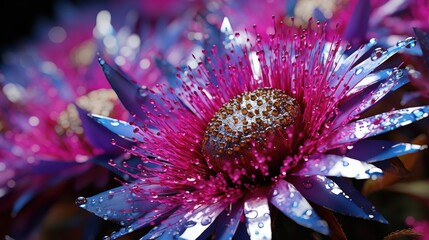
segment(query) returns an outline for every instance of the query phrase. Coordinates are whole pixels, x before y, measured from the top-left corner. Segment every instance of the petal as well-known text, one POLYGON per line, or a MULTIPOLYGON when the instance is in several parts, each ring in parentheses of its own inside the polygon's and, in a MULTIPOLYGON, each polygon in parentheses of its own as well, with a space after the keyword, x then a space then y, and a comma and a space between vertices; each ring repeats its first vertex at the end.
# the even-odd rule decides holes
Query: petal
POLYGON ((324 176, 313 176, 305 177, 289 176, 285 179, 294 185, 299 192, 308 200, 322 206, 332 210, 339 213, 350 216, 358 217, 366 219, 371 219, 369 215, 362 209, 354 203, 352 198, 345 192, 335 182, 328 178, 324 176))
POLYGON ((383 140, 363 140, 353 144, 352 148, 345 154, 349 157, 360 160, 360 161, 371 162, 381 161, 398 156, 426 149, 428 147, 425 145, 419 145, 407 143, 400 143, 391 141, 383 140))
POLYGON ((329 149, 333 149, 358 140, 367 138, 381 134, 412 123, 428 116, 429 112, 429 106, 423 106, 419 107, 414 107, 383 113, 373 116, 352 122, 328 135, 320 141, 321 145, 317 148, 320 152, 324 152, 329 149))
POLYGON ((361 44, 368 30, 369 18, 371 10, 370 1, 368 0, 359 0, 353 8, 354 10, 345 30, 343 34, 343 39, 344 39, 353 44, 361 44))
POLYGON ((367 179, 381 176, 383 175, 383 171, 375 166, 374 165, 359 161, 348 157, 328 154, 324 155, 320 154, 321 155, 316 155, 310 156, 308 160, 299 166, 297 170, 292 173, 292 175, 299 176, 319 175, 326 176, 343 177, 359 179, 367 179))
POLYGON ((129 80, 124 74, 114 69, 108 64, 100 56, 98 60, 101 66, 104 73, 110 84, 120 100, 124 106, 131 114, 136 114, 139 118, 144 118, 143 112, 141 108, 141 105, 145 104, 147 92, 147 90, 129 80))
POLYGON ((88 198, 83 198, 81 197, 76 200, 76 204, 80 207, 106 220, 108 220, 125 223, 137 219, 146 213, 150 211, 159 205, 159 203, 141 200, 142 199, 130 191, 130 186, 121 186, 88 198))
POLYGON ((388 223, 386 219, 380 214, 378 212, 376 209, 363 195, 344 179, 338 178, 333 178, 333 179, 344 192, 346 195, 350 197, 355 204, 367 214, 368 218, 365 219, 369 219, 377 221, 383 223, 388 223))
POLYGON ((243 204, 240 200, 240 202, 233 204, 231 210, 226 210, 220 215, 218 219, 219 219, 216 229, 216 234, 215 239, 218 240, 228 240, 232 239, 235 233, 240 222, 241 217, 243 213, 243 204))
POLYGON ((258 189, 253 192, 249 194, 244 203, 244 212, 246 220, 247 230, 251 240, 262 239, 272 239, 271 222, 270 213, 266 191, 263 189, 258 189))
POLYGON ((399 43, 380 53, 380 55, 376 57, 371 56, 371 57, 364 60, 351 69, 347 71, 345 71, 344 75, 340 75, 340 72, 336 72, 334 78, 339 78, 338 81, 333 81, 334 84, 331 84, 331 87, 335 87, 336 90, 332 97, 336 98, 340 98, 347 93, 352 89, 366 76, 370 73, 377 67, 400 50, 410 46, 414 46, 416 41, 415 39, 408 39, 399 44, 399 43), (346 84, 343 83, 346 82, 346 84))
MULTIPOLYGON (((353 119, 360 114, 378 102, 383 98, 389 93, 397 89, 407 83, 409 80, 401 69, 394 69, 388 72, 392 75, 388 79, 377 85, 375 83, 371 86, 364 89, 358 93, 354 95, 346 102, 342 103, 339 107, 340 114, 334 121, 333 126, 330 128, 333 129, 353 119)), ((365 81, 366 77, 363 81, 365 81)), ((361 87, 362 85, 358 86, 361 87)))
POLYGON ((141 217, 142 218, 137 219, 130 224, 127 224, 127 226, 122 228, 118 231, 111 234, 111 239, 115 239, 132 232, 137 229, 147 226, 151 224, 160 222, 161 221, 173 213, 177 208, 178 207, 173 206, 169 206, 161 204, 154 208, 148 213, 141 217))
POLYGON ((195 213, 190 214, 190 216, 185 216, 187 223, 192 223, 191 225, 187 226, 184 232, 180 235, 179 239, 194 239, 202 234, 207 228, 213 224, 214 220, 218 217, 220 213, 222 213, 226 206, 224 203, 216 203, 204 208, 203 210, 195 213))
POLYGON ((76 105, 79 115, 85 134, 85 136, 92 146, 98 147, 106 151, 111 152, 123 152, 121 149, 113 145, 111 142, 112 138, 116 140, 120 146, 130 146, 130 142, 120 138, 118 138, 116 134, 102 126, 97 122, 95 118, 88 116, 89 113, 76 105))
POLYGON ((273 205, 287 216, 297 223, 308 228, 310 228, 325 235, 329 235, 329 229, 327 223, 319 217, 312 207, 302 195, 298 191, 293 185, 283 180, 279 180, 275 185, 272 190, 270 194, 270 201, 273 205))
POLYGON ((429 67, 429 33, 425 32, 422 30, 418 28, 414 28, 414 31, 421 48, 425 62, 427 67, 429 67))
POLYGON ((143 142, 143 136, 137 132, 138 127, 130 125, 129 123, 121 120, 111 118, 98 115, 94 114, 90 114, 89 116, 107 129, 123 138, 132 141, 138 141, 143 142))

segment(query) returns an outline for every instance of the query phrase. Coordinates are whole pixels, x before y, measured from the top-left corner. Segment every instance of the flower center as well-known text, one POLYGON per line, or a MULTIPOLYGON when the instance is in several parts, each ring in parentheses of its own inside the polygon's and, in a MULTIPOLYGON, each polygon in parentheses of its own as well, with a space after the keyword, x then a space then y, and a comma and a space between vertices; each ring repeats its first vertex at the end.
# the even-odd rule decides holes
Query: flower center
POLYGON ((284 91, 268 88, 262 88, 254 91, 241 94, 224 104, 214 116, 208 125, 204 136, 202 148, 203 154, 209 166, 216 170, 226 174, 236 183, 241 183, 267 177, 273 174, 278 174, 285 158, 293 151, 294 138, 296 129, 296 125, 301 117, 301 110, 295 99, 287 95, 284 91))

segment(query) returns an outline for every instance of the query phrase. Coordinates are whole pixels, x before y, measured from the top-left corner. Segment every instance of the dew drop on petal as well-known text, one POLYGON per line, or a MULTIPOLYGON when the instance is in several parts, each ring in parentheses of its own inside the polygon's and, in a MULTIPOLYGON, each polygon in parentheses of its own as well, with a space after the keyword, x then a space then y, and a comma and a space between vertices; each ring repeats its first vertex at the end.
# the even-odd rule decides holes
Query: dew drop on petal
POLYGON ((212 221, 211 217, 207 216, 208 217, 204 217, 201 221, 201 225, 205 226, 209 225, 212 221))
POLYGON ((411 48, 415 46, 416 46, 416 44, 417 42, 415 37, 409 37, 405 39, 406 48, 411 48))
POLYGON ((360 67, 355 70, 355 75, 358 75, 362 73, 363 71, 363 67, 360 67))
POLYGON ((78 197, 75 201, 75 204, 80 207, 86 207, 87 200, 86 198, 81 196, 82 197, 78 197))
POLYGON ((399 79, 403 77, 403 75, 404 75, 402 70, 396 67, 395 68, 394 67, 392 71, 392 75, 395 79, 399 79))
POLYGON ((263 228, 264 227, 264 223, 263 222, 259 222, 258 225, 259 228, 263 228))
POLYGON ((246 218, 251 219, 253 219, 257 217, 258 216, 258 212, 254 210, 249 210, 251 211, 247 211, 245 214, 246 218))
POLYGON ((191 220, 187 221, 184 225, 187 229, 188 228, 192 227, 196 225, 196 222, 191 220))
POLYGON ((382 56, 387 52, 385 49, 378 47, 380 48, 376 48, 372 53, 370 58, 373 62, 374 61, 378 59, 382 56))

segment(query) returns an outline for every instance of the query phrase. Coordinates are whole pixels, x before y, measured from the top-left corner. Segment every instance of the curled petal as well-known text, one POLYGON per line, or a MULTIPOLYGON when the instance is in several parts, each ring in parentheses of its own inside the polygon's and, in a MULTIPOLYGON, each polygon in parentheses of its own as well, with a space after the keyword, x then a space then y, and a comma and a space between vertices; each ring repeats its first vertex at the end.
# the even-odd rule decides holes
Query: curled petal
POLYGON ((348 157, 328 154, 322 155, 311 156, 308 160, 298 167, 298 170, 291 175, 301 176, 318 175, 340 177, 345 177, 359 179, 364 179, 373 178, 377 177, 382 176, 383 172, 382 170, 373 165, 353 159, 348 157))
POLYGON ((414 107, 383 113, 373 116, 355 121, 335 131, 334 131, 321 141, 324 143, 319 146, 319 151, 323 152, 327 150, 342 146, 349 143, 355 142, 358 140, 363 139, 381 134, 412 123, 428 116, 429 112, 429 106, 422 106, 420 107, 414 107))
POLYGON ((308 228, 310 228, 325 235, 329 235, 329 229, 327 223, 319 217, 312 207, 307 201, 293 185, 283 180, 279 180, 273 188, 270 194, 270 201, 273 205, 287 216, 293 220, 297 223, 308 228))

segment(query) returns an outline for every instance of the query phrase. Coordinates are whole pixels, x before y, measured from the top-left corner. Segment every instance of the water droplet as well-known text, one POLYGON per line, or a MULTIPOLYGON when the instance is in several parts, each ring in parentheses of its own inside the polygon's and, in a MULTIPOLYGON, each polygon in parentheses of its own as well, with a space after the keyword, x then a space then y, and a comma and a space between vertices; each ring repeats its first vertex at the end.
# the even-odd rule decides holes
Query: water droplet
POLYGON ((113 159, 109 159, 108 164, 111 166, 115 167, 116 165, 116 164, 113 159))
POLYGON ((376 48, 372 53, 370 58, 373 62, 374 61, 380 58, 381 57, 387 52, 386 49, 382 48, 378 47, 380 48, 376 48))
POLYGON ((253 219, 257 217, 258 216, 258 212, 254 210, 249 210, 251 211, 247 211, 245 214, 246 218, 251 219, 253 219))
POLYGON ((367 216, 371 219, 375 218, 374 217, 374 215, 370 214, 367 216))
POLYGON ((349 162, 345 161, 343 161, 343 166, 345 167, 349 166, 349 162))
POLYGON ((395 68, 394 67, 392 71, 392 75, 395 79, 399 79, 403 77, 403 75, 404 75, 402 70, 396 67, 395 68))
POLYGON ((298 206, 298 202, 295 201, 292 203, 292 207, 295 208, 298 206))
POLYGON ((279 192, 278 191, 277 189, 274 189, 272 194, 273 196, 277 196, 279 192))
POLYGON ((375 38, 371 38, 369 41, 370 44, 375 45, 377 43, 377 39, 375 38))
POLYGON ((110 122, 111 125, 114 126, 119 126, 119 121, 114 121, 110 122))
POLYGON ((363 71, 363 67, 360 67, 355 70, 355 75, 358 75, 362 73, 363 71))
POLYGON ((127 232, 130 233, 135 230, 133 228, 132 226, 128 226, 127 228, 127 232))
POLYGON ((108 217, 106 213, 104 216, 103 214, 103 219, 106 220, 108 220, 108 217))
POLYGON ((110 237, 109 236, 105 236, 101 239, 106 240, 110 240, 110 237))
POLYGON ((396 45, 398 47, 404 47, 406 43, 404 42, 406 41, 401 40, 397 42, 396 45))
POLYGON ((304 214, 306 214, 304 215, 310 217, 313 213, 314 212, 310 209, 306 210, 304 214))
POLYGON ((99 197, 99 201, 98 199, 99 203, 102 203, 104 201, 103 197, 99 197))
POLYGON ((141 86, 143 87, 138 88, 138 92, 139 96, 144 97, 146 97, 148 95, 149 91, 146 86, 141 86))
POLYGON ((427 113, 420 109, 416 109, 418 110, 415 110, 411 113, 418 119, 420 119, 428 115, 427 113))
POLYGON ((75 201, 75 204, 80 207, 86 207, 87 200, 86 198, 81 196, 82 197, 78 197, 75 201))
POLYGON ((195 226, 197 223, 194 221, 190 220, 186 222, 185 222, 184 226, 187 228, 189 228, 195 226))
POLYGON ((264 227, 264 223, 263 222, 259 222, 258 225, 259 228, 263 228, 264 227))
POLYGON ((415 46, 416 46, 417 42, 415 37, 409 37, 405 39, 406 48, 411 48, 415 46))
POLYGON ((208 217, 203 218, 201 222, 201 225, 205 226, 210 224, 212 221, 211 217, 207 216, 208 217))
POLYGON ((302 183, 303 187, 306 189, 311 189, 313 187, 312 183, 308 182, 310 181, 305 181, 303 182, 302 183))

